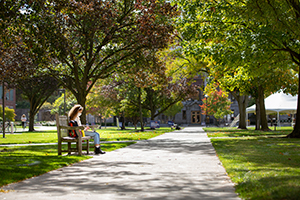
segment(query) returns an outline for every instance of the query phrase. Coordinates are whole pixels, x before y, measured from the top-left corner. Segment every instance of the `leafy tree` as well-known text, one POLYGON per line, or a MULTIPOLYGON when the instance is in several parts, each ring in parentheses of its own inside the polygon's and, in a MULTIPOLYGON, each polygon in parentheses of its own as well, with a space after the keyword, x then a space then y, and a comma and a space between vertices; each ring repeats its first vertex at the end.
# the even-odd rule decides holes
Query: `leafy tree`
POLYGON ((170 107, 163 113, 167 116, 173 117, 172 118, 173 122, 175 119, 175 115, 181 111, 183 107, 183 106, 182 102, 178 102, 174 104, 170 107))
MULTIPOLYGON (((24 7, 26 15, 21 15, 28 20, 25 24, 30 33, 26 41, 30 45, 38 45, 42 46, 55 63, 52 68, 49 69, 53 76, 63 84, 63 87, 69 89, 81 105, 85 108, 86 102, 86 97, 98 79, 106 78, 110 76, 115 72, 125 72, 131 69, 132 63, 130 58, 134 58, 139 50, 165 47, 172 37, 174 29, 171 23, 171 18, 177 14, 176 7, 169 4, 163 1, 155 1, 151 0, 143 1, 124 0, 102 1, 95 0, 87 1, 69 1, 52 0, 48 1, 24 1, 24 7)), ((85 123, 85 115, 86 109, 84 109, 82 122, 85 123)))
MULTIPOLYGON (((10 121, 15 121, 15 115, 16 117, 15 110, 7 107, 5 107, 5 108, 5 119, 9 120, 10 121)), ((0 116, 3 116, 3 108, 4 107, 0 106, 0 116)), ((2 117, 0 117, 1 121, 3 121, 2 117)))
POLYGON ((51 94, 59 88, 59 84, 54 78, 47 76, 40 75, 36 75, 36 76, 27 78, 22 80, 19 80, 17 86, 19 88, 23 91, 23 94, 30 103, 29 120, 29 131, 34 131, 34 117, 37 113, 43 104, 48 98, 51 94))
POLYGON ((61 97, 59 97, 53 102, 51 110, 51 114, 57 113, 62 114, 68 114, 68 111, 76 104, 76 100, 74 96, 68 90, 64 90, 66 91, 59 96, 61 97), (66 107, 66 113, 63 113, 64 107, 65 105, 66 107), (66 94, 66 100, 65 98, 64 94, 65 96, 66 94))
MULTIPOLYGON (((298 39, 300 34, 299 23, 300 15, 299 11, 300 9, 300 5, 299 1, 290 0, 282 1, 265 1, 250 0, 244 5, 248 8, 244 14, 244 18, 248 19, 251 18, 255 23, 259 23, 261 28, 259 32, 261 36, 265 38, 269 41, 270 47, 274 52, 282 52, 289 56, 289 58, 295 65, 289 68, 298 71, 298 78, 300 74, 300 44, 298 39)), ((294 129, 291 134, 288 135, 288 137, 300 137, 300 118, 296 117, 296 123, 294 129)), ((298 98, 297 117, 300 112, 300 102, 298 98)), ((300 81, 298 84, 298 95, 300 92, 300 81)))
POLYGON ((117 107, 120 102, 120 101, 117 100, 117 94, 115 90, 111 87, 110 86, 112 85, 105 85, 107 81, 102 80, 98 80, 87 97, 87 113, 98 116, 102 119, 104 119, 105 125, 106 128, 106 119, 111 116, 116 113, 115 112, 114 107, 117 107))
MULTIPOLYGON (((22 27, 22 23, 17 16, 20 8, 15 1, 0 1, 0 17, 1 21, 0 28, 1 33, 0 36, 0 74, 0 82, 3 88, 8 87, 14 87, 13 85, 17 79, 20 79, 29 75, 32 74, 37 66, 33 64, 36 59, 35 54, 30 51, 22 39, 21 35, 19 33, 20 27, 22 27)), ((2 113, 3 113, 2 117, 5 122, 4 107, 5 109, 5 90, 3 89, 2 100, 3 107, 2 113)), ((3 125, 2 129, 3 133, 3 137, 5 137, 5 129, 3 125)))
POLYGON ((149 110, 151 113, 151 118, 152 120, 157 116, 163 113, 173 105, 177 103, 178 102, 187 100, 197 95, 198 93, 198 86, 189 84, 188 80, 186 79, 182 79, 174 83, 170 82, 173 80, 170 78, 168 78, 169 83, 166 85, 157 90, 156 90, 152 88, 144 88, 144 89, 146 93, 146 99, 144 103, 142 104, 143 108, 149 110))
POLYGON ((228 94, 220 89, 219 90, 219 85, 215 83, 211 83, 211 84, 206 86, 204 92, 207 96, 207 97, 203 99, 203 103, 204 104, 200 105, 202 112, 203 115, 211 115, 215 117, 218 120, 228 114, 231 114, 232 112, 230 109, 231 102, 228 98, 228 94))
POLYGON ((165 60, 166 72, 167 76, 173 77, 173 81, 179 80, 183 77, 193 80, 194 77, 200 74, 205 75, 209 74, 210 69, 209 67, 209 63, 204 60, 202 61, 198 60, 196 56, 188 54, 185 53, 180 46, 180 43, 175 41, 175 43, 171 44, 170 48, 166 49, 163 50, 159 52, 161 59, 165 60))
MULTIPOLYGON (((251 71, 250 78, 264 80, 270 66, 275 69, 285 68, 285 70, 290 69, 296 69, 299 46, 297 40, 299 33, 297 16, 299 4, 292 1, 268 1, 248 0, 242 2, 238 0, 230 1, 221 0, 215 1, 197 2, 190 2, 178 0, 180 7, 183 8, 184 13, 182 18, 178 18, 178 22, 183 39, 181 44, 185 52, 189 52, 193 55, 197 55, 200 60, 212 58, 213 63, 222 68, 230 67, 235 68, 242 66, 251 71), (280 65, 277 61, 281 59, 286 64, 280 65), (292 56, 288 59, 286 51, 292 56)), ((264 93, 272 91, 259 91, 260 99, 263 99, 264 93)), ((261 85, 256 87, 260 90, 267 89, 261 85)), ((276 83, 279 88, 284 86, 276 83)), ((263 112, 261 115, 265 117, 263 112)))

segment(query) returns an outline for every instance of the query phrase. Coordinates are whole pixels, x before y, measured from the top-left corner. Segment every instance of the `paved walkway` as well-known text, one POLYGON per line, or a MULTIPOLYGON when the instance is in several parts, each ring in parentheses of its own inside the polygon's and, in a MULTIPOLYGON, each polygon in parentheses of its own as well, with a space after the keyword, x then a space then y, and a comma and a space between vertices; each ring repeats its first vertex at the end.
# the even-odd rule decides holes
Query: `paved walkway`
POLYGON ((217 156, 205 132, 199 127, 188 127, 183 130, 165 134, 146 141, 142 141, 127 147, 99 156, 95 156, 91 159, 66 167, 52 171, 46 174, 4 187, 3 190, 13 190, 7 193, 0 193, 0 199, 28 199, 32 200, 41 199, 66 199, 77 200, 90 199, 113 200, 130 200, 134 199, 143 200, 219 200, 239 200, 234 191, 233 185, 228 177, 217 156))

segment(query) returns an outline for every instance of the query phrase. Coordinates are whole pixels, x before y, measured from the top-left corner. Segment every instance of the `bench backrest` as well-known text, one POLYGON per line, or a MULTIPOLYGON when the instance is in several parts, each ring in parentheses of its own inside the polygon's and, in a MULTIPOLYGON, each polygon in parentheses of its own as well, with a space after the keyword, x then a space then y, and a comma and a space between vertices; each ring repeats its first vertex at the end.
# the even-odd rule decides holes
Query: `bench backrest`
MULTIPOLYGON (((65 115, 56 115, 56 121, 58 133, 59 135, 59 126, 68 126, 68 117, 65 115)), ((60 135, 61 133, 61 137, 69 136, 68 135, 68 134, 67 130, 63 129, 62 128, 60 135)))

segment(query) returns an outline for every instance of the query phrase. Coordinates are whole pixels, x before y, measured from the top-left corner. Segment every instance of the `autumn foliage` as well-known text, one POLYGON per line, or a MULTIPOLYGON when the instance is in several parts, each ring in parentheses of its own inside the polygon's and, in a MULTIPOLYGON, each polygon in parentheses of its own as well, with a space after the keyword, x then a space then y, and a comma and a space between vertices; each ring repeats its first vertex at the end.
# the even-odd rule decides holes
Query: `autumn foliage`
MULTIPOLYGON (((69 89, 76 98, 79 104, 85 106, 87 96, 98 79, 104 79, 111 76, 115 73, 126 73, 132 69, 134 63, 138 57, 138 52, 163 48, 167 46, 174 36, 174 28, 172 24, 172 18, 178 14, 176 7, 167 2, 151 0, 125 1, 118 0, 100 1, 96 0, 72 1, 66 0, 62 1, 58 0, 53 0, 49 1, 25 1, 26 15, 23 15, 24 21, 24 25, 30 34, 26 33, 27 37, 26 41, 29 46, 36 47, 41 46, 40 51, 46 55, 46 57, 50 56, 55 64, 48 67, 51 74, 61 82, 65 88, 69 89)), ((139 65, 139 69, 144 69, 148 66, 139 65)))
POLYGON ((207 96, 207 97, 203 99, 203 103, 204 104, 200 105, 202 112, 203 115, 211 115, 215 117, 216 119, 220 119, 226 115, 233 113, 230 109, 231 102, 228 98, 228 94, 223 91, 219 88, 218 89, 218 84, 210 84, 212 85, 207 85, 204 92, 207 96))

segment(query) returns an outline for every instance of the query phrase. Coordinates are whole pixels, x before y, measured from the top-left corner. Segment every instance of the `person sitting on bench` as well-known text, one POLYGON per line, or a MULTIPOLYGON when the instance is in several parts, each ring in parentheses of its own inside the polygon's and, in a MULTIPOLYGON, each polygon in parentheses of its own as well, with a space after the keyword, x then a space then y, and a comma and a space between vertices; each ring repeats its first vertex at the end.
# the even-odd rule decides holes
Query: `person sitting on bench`
MULTIPOLYGON (((77 104, 78 105, 73 106, 73 108, 69 111, 69 115, 70 123, 71 123, 75 126, 82 126, 80 119, 81 113, 82 115, 83 108, 82 106, 77 104)), ((101 150, 100 145, 100 134, 95 131, 87 131, 91 128, 88 126, 86 126, 84 130, 85 135, 93 137, 94 141, 95 149, 95 153, 96 155, 101 154, 105 154, 106 152, 101 150)))

